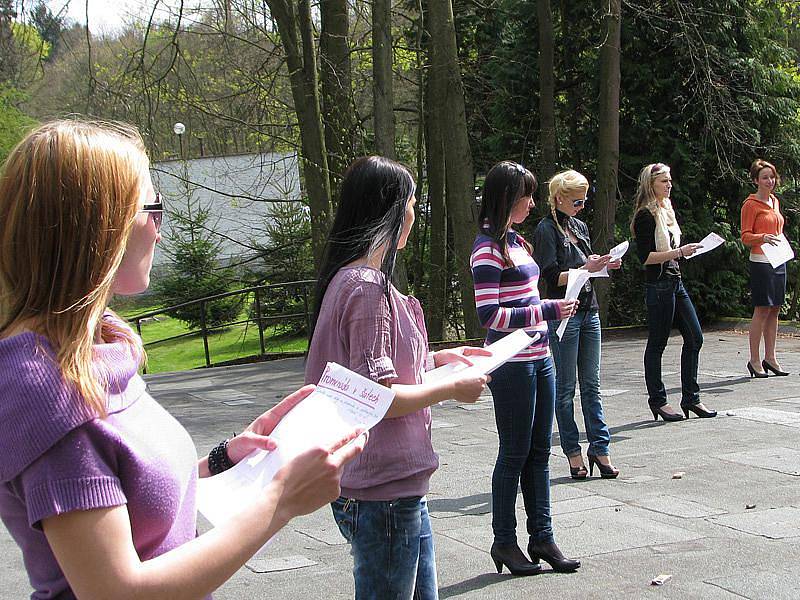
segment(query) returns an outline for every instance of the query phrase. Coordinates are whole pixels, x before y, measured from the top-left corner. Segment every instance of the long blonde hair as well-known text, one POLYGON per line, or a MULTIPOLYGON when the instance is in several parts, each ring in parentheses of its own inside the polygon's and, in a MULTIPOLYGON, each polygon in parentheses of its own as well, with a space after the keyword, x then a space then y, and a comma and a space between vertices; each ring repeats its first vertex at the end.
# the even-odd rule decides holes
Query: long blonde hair
POLYGON ((566 235, 561 226, 558 219, 556 210, 556 203, 557 197, 583 190, 588 191, 589 187, 589 183, 586 177, 580 173, 574 170, 568 170, 557 173, 553 176, 548 183, 548 202, 553 219, 558 230, 564 235, 566 235))
POLYGON ((672 233, 677 245, 680 241, 681 231, 676 219, 675 213, 669 198, 664 198, 663 206, 656 196, 653 185, 655 179, 660 175, 669 174, 670 167, 662 163, 654 163, 645 166, 640 172, 637 189, 634 199, 634 208, 631 219, 630 228, 631 234, 635 236, 634 222, 638 213, 642 210, 648 210, 653 216, 656 222, 656 239, 657 251, 669 250, 658 243, 659 239, 669 239, 668 234, 672 233))
POLYGON ((52 346, 63 378, 74 384, 90 408, 105 417, 106 384, 92 368, 93 348, 98 332, 102 339, 123 338, 143 357, 140 340, 127 329, 102 319, 112 292, 112 285, 137 213, 140 194, 148 163, 142 139, 135 128, 120 124, 61 120, 45 124, 32 131, 11 151, 0 173, 0 336, 14 329, 26 329, 44 336, 52 346))

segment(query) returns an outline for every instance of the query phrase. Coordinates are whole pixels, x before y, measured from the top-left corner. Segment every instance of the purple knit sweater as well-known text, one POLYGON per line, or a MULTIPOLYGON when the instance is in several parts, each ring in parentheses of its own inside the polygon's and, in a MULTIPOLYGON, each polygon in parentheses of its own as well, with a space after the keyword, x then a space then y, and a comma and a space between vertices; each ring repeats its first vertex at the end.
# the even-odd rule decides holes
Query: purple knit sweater
MULTIPOLYGON (((383 276, 380 271, 364 266, 342 268, 335 275, 327 288, 315 329, 306 364, 305 379, 307 383, 317 383, 328 361, 336 362, 374 381, 388 381, 401 384, 416 384, 421 382, 428 348, 427 332, 421 307, 415 298, 402 295, 394 286, 390 286, 391 311, 384 295, 383 276)), ((431 444, 431 410, 426 408, 401 417, 384 419, 370 430, 369 438, 362 454, 345 466, 341 481, 342 496, 366 501, 387 501, 405 497, 422 496, 428 492, 430 478, 438 466, 438 458, 431 444)))
POLYGON ((73 511, 127 505, 135 547, 141 560, 152 559, 196 537, 195 493, 197 473, 197 457, 193 443, 184 428, 148 395, 144 382, 137 374, 139 359, 128 342, 121 340, 94 346, 96 373, 108 384, 107 418, 101 419, 88 409, 76 389, 62 379, 47 339, 29 332, 0 340, 0 471, 0 517, 20 548, 33 589, 32 598, 74 598, 42 531, 40 522, 47 517, 73 511))

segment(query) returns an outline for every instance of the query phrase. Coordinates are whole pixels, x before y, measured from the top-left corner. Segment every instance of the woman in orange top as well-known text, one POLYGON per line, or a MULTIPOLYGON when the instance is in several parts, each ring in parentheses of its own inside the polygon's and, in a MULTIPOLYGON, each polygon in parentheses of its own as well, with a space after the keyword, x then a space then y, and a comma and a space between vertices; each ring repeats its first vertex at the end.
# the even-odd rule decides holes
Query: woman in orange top
POLYGON ((754 310, 749 333, 750 359, 746 366, 752 378, 768 378, 768 371, 776 375, 788 375, 780 366, 775 356, 778 317, 784 301, 786 285, 786 267, 785 263, 776 268, 772 267, 762 250, 763 244, 776 245, 783 229, 784 219, 781 214, 779 200, 772 192, 781 181, 774 165, 762 159, 757 159, 751 164, 750 175, 758 189, 745 200, 741 210, 741 240, 750 250, 749 260, 751 293, 754 310), (763 337, 765 348, 764 360, 760 361, 760 344, 763 337))

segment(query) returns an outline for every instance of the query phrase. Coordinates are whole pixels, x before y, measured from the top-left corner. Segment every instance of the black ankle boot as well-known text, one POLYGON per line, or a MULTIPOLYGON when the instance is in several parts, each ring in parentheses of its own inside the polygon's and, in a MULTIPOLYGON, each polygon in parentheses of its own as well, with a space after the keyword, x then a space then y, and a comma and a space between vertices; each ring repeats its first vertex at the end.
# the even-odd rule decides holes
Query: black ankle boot
POLYGON ((536 562, 540 559, 549 563, 554 572, 572 572, 578 569, 581 565, 580 561, 566 558, 554 542, 536 542, 531 540, 528 545, 528 552, 532 562, 536 562))
POLYGON ((541 567, 538 563, 533 563, 527 559, 517 544, 505 545, 499 545, 495 542, 491 548, 490 554, 496 567, 498 573, 501 573, 504 564, 513 575, 520 576, 534 575, 541 572, 541 567))

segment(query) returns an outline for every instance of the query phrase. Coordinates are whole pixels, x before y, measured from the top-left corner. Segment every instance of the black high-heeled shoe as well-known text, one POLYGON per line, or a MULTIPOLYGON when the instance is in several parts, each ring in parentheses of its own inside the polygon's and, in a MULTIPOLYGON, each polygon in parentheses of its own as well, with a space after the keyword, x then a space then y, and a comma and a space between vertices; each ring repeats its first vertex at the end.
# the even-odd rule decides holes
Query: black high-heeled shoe
MULTIPOLYGON (((570 475, 572 479, 581 480, 586 479, 588 474, 586 466, 582 464, 578 467, 573 467, 570 462, 570 475)), ((568 461, 569 463, 569 457, 567 457, 568 461)))
POLYGON ((681 407, 687 420, 689 417, 689 412, 693 412, 695 414, 700 418, 711 418, 717 416, 717 411, 713 410, 707 410, 696 405, 692 405, 686 404, 681 403, 681 407))
POLYGON ((747 364, 747 368, 750 374, 750 378, 766 378, 769 376, 768 373, 755 370, 751 363, 748 360, 747 364))
POLYGON ((532 562, 537 563, 540 559, 550 564, 551 568, 556 572, 572 572, 578 569, 581 565, 580 561, 573 559, 566 558, 554 542, 537 542, 530 540, 528 546, 528 552, 532 562))
POLYGON ((684 419, 679 413, 669 412, 665 410, 663 406, 661 407, 652 407, 651 405, 650 409, 654 417, 654 420, 657 421, 660 415, 664 421, 669 422, 673 422, 680 421, 684 419))
POLYGON ((517 544, 505 545, 499 545, 495 542, 491 548, 490 553, 498 573, 502 573, 502 569, 504 565, 508 568, 512 575, 519 576, 527 576, 537 574, 541 572, 541 565, 530 561, 525 556, 517 544))
POLYGON ((589 472, 592 476, 594 466, 597 465, 601 478, 616 478, 619 474, 619 469, 618 469, 612 465, 606 465, 599 461, 597 455, 589 454, 587 452, 587 456, 589 464, 589 472))
POLYGON ((761 363, 766 375, 766 371, 770 371, 777 376, 788 376, 790 372, 786 372, 778 369, 771 364, 764 359, 761 363))

